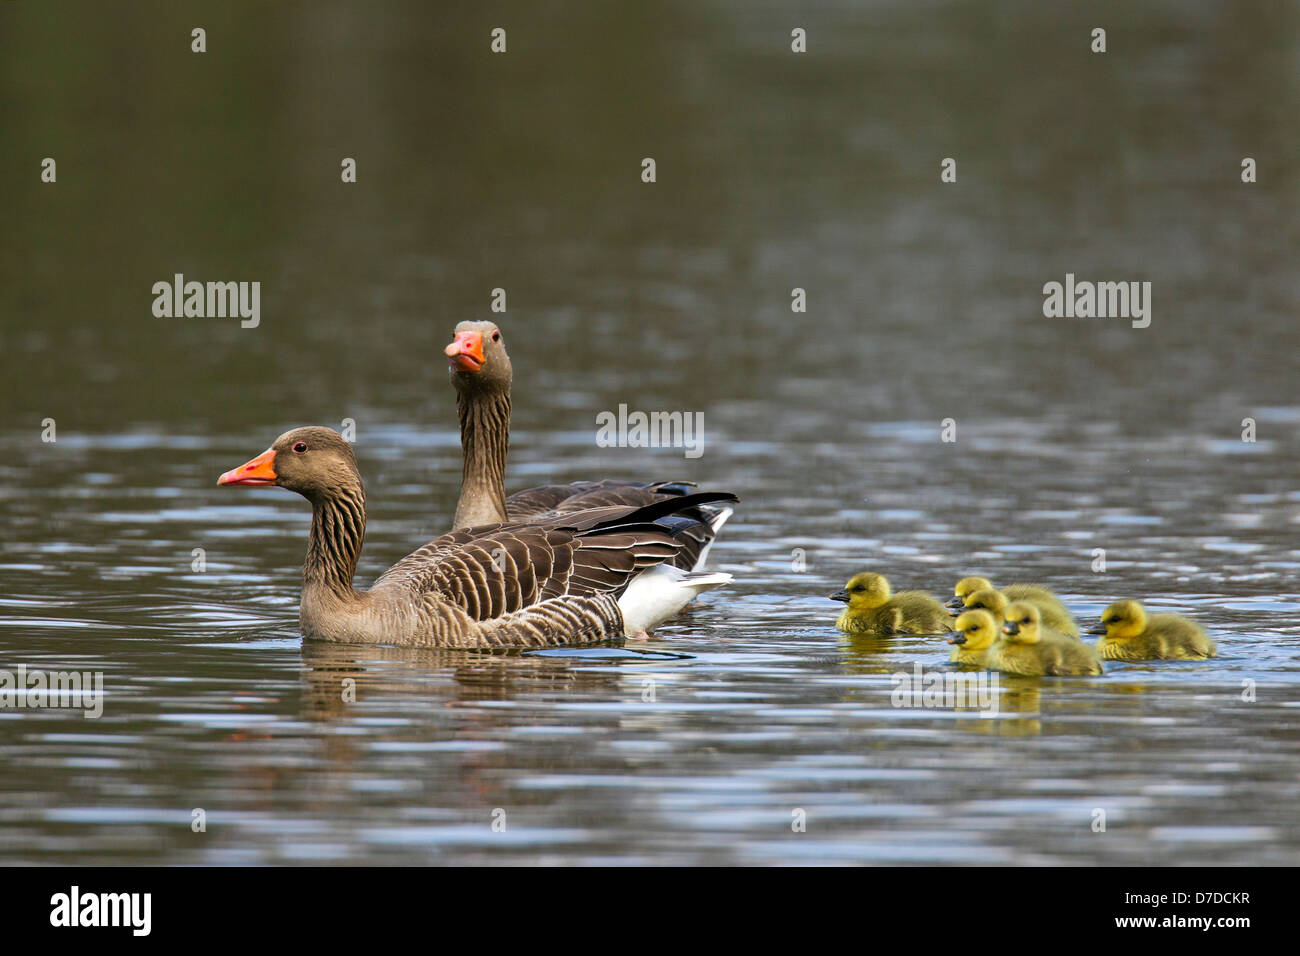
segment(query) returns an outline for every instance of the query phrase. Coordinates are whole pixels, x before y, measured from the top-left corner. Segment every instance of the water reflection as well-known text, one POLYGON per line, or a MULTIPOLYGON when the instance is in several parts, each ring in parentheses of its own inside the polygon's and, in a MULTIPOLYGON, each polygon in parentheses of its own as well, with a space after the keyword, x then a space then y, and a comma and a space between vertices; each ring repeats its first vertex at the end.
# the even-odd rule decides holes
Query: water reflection
MULTIPOLYGON (((616 690, 620 680, 607 673, 574 667, 568 659, 522 653, 341 645, 303 641, 302 658, 307 686, 304 701, 304 716, 315 718, 339 717, 364 697, 422 696, 430 692, 431 672, 437 673, 437 682, 452 681, 445 702, 507 701, 522 693, 579 692, 585 690, 607 694, 616 690)), ((637 660, 632 652, 618 659, 637 660)))

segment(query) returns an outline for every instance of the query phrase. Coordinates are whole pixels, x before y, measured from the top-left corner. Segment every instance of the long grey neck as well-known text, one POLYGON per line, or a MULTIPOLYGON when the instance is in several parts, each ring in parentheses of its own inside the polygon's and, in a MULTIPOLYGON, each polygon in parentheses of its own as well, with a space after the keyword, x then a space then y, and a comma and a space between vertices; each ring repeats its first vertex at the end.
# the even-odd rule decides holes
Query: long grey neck
POLYGON ((365 499, 363 487, 359 484, 313 502, 313 516, 308 548, 304 566, 304 589, 315 587, 324 589, 337 596, 346 598, 355 596, 352 584, 365 534, 365 499))
POLYGON ((504 484, 505 464, 508 450, 511 403, 508 391, 459 391, 457 400, 463 458, 461 492, 454 521, 455 529, 502 522, 507 519, 504 484))

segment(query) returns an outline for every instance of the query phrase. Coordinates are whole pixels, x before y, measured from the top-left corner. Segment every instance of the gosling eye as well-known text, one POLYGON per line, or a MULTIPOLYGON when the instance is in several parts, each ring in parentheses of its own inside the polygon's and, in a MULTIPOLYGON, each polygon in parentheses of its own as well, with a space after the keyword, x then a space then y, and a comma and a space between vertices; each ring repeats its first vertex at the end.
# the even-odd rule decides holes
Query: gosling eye
POLYGON ((301 441, 294 444, 292 447, 293 452, 301 454, 307 451, 308 447, 306 443, 301 441))

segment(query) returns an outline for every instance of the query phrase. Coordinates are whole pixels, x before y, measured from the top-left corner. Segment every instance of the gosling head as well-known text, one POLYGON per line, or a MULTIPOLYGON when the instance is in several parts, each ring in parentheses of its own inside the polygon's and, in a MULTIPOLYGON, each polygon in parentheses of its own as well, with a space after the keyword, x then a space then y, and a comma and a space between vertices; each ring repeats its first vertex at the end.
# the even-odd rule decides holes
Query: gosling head
POLYGON ((850 611, 862 611, 878 608, 888 602, 892 593, 889 583, 883 575, 867 572, 853 576, 844 588, 829 595, 830 599, 846 602, 850 611))
POLYGON ((502 333, 495 323, 488 321, 463 321, 456 326, 453 340, 444 350, 448 360, 451 381, 461 395, 478 391, 509 391, 512 375, 512 367, 504 346, 502 333))
POLYGON ((1145 631, 1147 624, 1147 615, 1144 608, 1138 601, 1124 600, 1113 604, 1104 611, 1099 622, 1087 630, 1089 634, 1102 635, 1111 640, 1123 640, 1137 637, 1145 631))
POLYGON ((992 584, 987 578, 979 577, 966 577, 957 582, 954 589, 954 597, 947 602, 945 606, 959 613, 961 608, 965 606, 966 598, 971 594, 977 591, 992 588, 992 584))
POLYGON ((1040 612, 1034 605, 1023 602, 1016 602, 1007 606, 1004 613, 1003 635, 1009 643, 1026 644, 1037 644, 1040 639, 1040 612))
POLYGON ((308 426, 293 429, 280 435, 267 450, 243 465, 222 474, 217 481, 219 485, 275 485, 294 491, 313 501, 331 497, 348 491, 361 492, 362 484, 352 447, 338 432, 326 427, 308 426))
POLYGON ((982 610, 986 611, 999 621, 1003 619, 1005 610, 1009 603, 1005 595, 1001 592, 991 588, 984 588, 968 594, 964 606, 967 610, 982 610))
POLYGON ((963 646, 965 650, 976 651, 983 650, 991 646, 997 636, 997 628, 995 618, 986 610, 968 610, 957 617, 953 634, 949 638, 949 643, 963 646))

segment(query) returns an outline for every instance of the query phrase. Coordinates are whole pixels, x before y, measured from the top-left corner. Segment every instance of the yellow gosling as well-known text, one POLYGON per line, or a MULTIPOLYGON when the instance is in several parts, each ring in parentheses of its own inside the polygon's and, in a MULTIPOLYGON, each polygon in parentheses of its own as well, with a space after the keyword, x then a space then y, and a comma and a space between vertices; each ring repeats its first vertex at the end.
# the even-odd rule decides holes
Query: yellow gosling
POLYGON ((952 625, 942 605, 930 595, 920 591, 906 591, 893 594, 888 581, 883 575, 865 572, 852 577, 843 589, 828 596, 833 600, 846 602, 848 606, 838 619, 836 625, 844 633, 884 636, 900 633, 933 634, 952 631, 952 625))
POLYGON ((992 584, 987 578, 979 577, 967 577, 958 581, 954 588, 954 596, 946 602, 946 607, 959 614, 965 603, 966 598, 976 591, 992 589, 992 584))
POLYGON ((1006 607, 1003 635, 987 653, 986 663, 989 668, 1023 676, 1078 676, 1099 675, 1105 671, 1095 648, 1077 639, 1043 627, 1039 608, 1027 602, 1015 602, 1006 607))
MULTIPOLYGON (((1069 612, 1057 600, 1043 601, 1033 598, 1020 598, 1019 600, 1032 604, 1038 608, 1043 626, 1075 638, 1080 636, 1079 626, 1069 612)), ((1013 601, 1004 592, 989 588, 976 591, 968 595, 964 605, 964 609, 983 609, 992 614, 999 624, 1003 623, 1006 607, 1013 601)))
POLYGON ((955 622, 955 631, 948 643, 955 645, 949 659, 953 663, 976 666, 982 668, 986 666, 986 654, 998 637, 998 623, 992 614, 984 610, 969 610, 959 615, 955 622))
MULTIPOLYGON (((1069 612, 1051 589, 1044 586, 1032 584, 1012 584, 1000 589, 1009 601, 1032 601, 1042 608, 1050 605, 1061 614, 1068 616, 1069 612)), ((995 588, 988 578, 975 576, 961 579, 954 587, 954 597, 947 602, 946 606, 960 611, 968 596, 977 591, 995 588)))
POLYGON ((1148 615, 1141 603, 1130 599, 1111 604, 1102 615, 1100 622, 1089 629, 1088 633, 1101 635, 1096 646, 1101 657, 1108 660, 1200 660, 1216 656, 1217 650, 1214 642, 1199 625, 1187 618, 1171 614, 1148 615))

